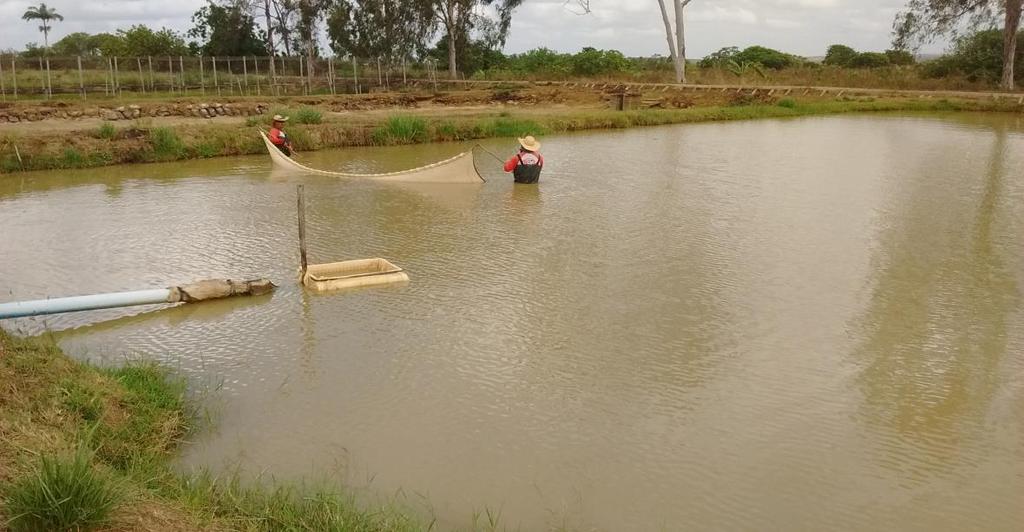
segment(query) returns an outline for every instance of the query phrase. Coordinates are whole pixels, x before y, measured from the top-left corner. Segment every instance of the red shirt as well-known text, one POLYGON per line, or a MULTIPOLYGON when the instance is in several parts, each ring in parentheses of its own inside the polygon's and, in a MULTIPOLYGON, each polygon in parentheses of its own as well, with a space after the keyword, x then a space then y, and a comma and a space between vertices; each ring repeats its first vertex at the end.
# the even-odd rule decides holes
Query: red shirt
POLYGON ((283 131, 277 128, 271 128, 268 136, 271 142, 276 145, 285 145, 289 143, 287 136, 283 131))
POLYGON ((504 170, 506 172, 513 172, 520 163, 520 158, 521 156, 524 164, 532 164, 536 161, 539 166, 543 167, 544 161, 543 156, 538 152, 528 152, 524 151, 516 154, 505 163, 504 170))

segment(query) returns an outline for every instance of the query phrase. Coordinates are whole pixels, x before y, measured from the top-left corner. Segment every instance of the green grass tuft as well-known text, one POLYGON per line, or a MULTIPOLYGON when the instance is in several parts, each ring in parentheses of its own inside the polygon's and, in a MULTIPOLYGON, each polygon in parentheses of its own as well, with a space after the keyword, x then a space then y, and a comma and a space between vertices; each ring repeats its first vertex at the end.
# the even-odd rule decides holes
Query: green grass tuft
POLYGON ((796 101, 792 99, 787 98, 779 101, 777 104, 780 107, 792 109, 796 107, 797 105, 796 101))
POLYGON ((152 146, 155 157, 159 160, 172 160, 180 158, 185 152, 185 145, 172 128, 161 127, 150 130, 150 142, 152 146))
POLYGON ((113 139, 116 134, 116 128, 112 123, 108 122, 104 122, 99 128, 97 134, 99 138, 104 139, 113 139))
POLYGON ((310 107, 303 107, 294 112, 291 119, 298 124, 320 124, 322 121, 322 113, 317 109, 310 107))
POLYGON ((391 117, 374 131, 372 138, 375 144, 389 145, 394 144, 408 144, 425 142, 429 139, 427 123, 424 119, 417 117, 400 115, 391 117))
POLYGON ((77 531, 95 529, 109 522, 110 514, 121 498, 121 487, 110 477, 93 466, 91 462, 92 455, 83 449, 70 456, 43 456, 35 472, 17 481, 8 489, 4 507, 6 514, 10 516, 8 524, 12 532, 77 531))

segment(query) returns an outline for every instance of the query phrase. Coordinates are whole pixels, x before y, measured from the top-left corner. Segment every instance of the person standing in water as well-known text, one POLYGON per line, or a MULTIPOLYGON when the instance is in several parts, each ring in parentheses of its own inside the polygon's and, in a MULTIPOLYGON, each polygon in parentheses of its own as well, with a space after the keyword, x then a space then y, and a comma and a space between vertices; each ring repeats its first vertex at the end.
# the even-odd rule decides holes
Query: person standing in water
POLYGON ((543 157, 539 152, 540 144, 532 135, 527 137, 518 139, 520 146, 519 151, 505 163, 504 171, 513 173, 515 183, 524 184, 534 184, 538 183, 544 163, 543 157))
POLYGON ((272 125, 268 137, 271 142, 283 153, 287 156, 291 157, 293 153, 292 145, 290 140, 282 129, 289 118, 279 115, 275 115, 272 120, 272 125))

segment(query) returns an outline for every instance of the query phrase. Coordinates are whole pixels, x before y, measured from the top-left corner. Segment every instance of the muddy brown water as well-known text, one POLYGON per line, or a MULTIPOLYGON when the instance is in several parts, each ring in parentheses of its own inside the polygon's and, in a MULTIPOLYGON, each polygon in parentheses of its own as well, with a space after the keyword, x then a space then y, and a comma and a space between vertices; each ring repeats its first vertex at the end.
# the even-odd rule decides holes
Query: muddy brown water
MULTIPOLYGON (((875 115, 691 125, 546 137, 547 169, 540 188, 514 187, 484 153, 477 159, 489 182, 480 186, 407 187, 274 174, 263 157, 7 176, 0 179, 0 292, 5 300, 155 287, 210 277, 271 277, 282 286, 274 296, 147 312, 107 311, 7 322, 6 327, 34 332, 50 327, 72 354, 110 364, 138 355, 163 360, 209 391, 216 426, 185 448, 180 467, 236 468, 282 479, 328 477, 434 516, 443 528, 464 527, 490 509, 508 528, 608 530, 1021 530, 1024 492, 1024 122, 1011 115, 887 116, 875 115), (383 256, 409 270, 409 285, 326 295, 304 293, 296 284, 295 184, 306 184, 311 257, 316 262, 383 256)), ((308 153, 310 164, 365 171, 397 169, 451 156, 459 145, 428 146, 308 153)), ((488 141, 489 149, 507 151, 509 141, 488 141)))

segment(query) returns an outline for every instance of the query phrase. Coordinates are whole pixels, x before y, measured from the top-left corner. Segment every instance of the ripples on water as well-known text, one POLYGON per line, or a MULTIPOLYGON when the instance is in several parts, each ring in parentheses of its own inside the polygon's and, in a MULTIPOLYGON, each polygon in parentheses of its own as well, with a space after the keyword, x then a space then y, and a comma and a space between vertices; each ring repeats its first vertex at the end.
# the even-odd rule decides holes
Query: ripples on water
MULTIPOLYGON (((474 510, 500 507, 507 524, 532 529, 561 525, 602 530, 712 529, 915 530, 1019 530, 1024 484, 1021 282, 1024 217, 1020 126, 1013 117, 974 115, 950 119, 854 117, 683 126, 548 138, 542 187, 514 187, 492 167, 487 185, 412 187, 273 175, 261 157, 8 178, 0 184, 0 287, 6 300, 162 286, 211 277, 271 277, 282 287, 271 297, 146 312, 119 310, 20 321, 13 326, 26 330, 59 329, 64 346, 80 356, 115 362, 127 353, 160 358, 203 384, 221 386, 219 428, 186 451, 185 466, 232 463, 282 476, 329 472, 387 493, 420 493, 446 527, 466 523, 474 510), (306 183, 311 258, 315 263, 383 255, 409 270, 409 285, 328 295, 306 294, 297 287, 294 185, 306 183)), ((431 146, 310 154, 312 164, 366 171, 395 170, 450 156, 463 146, 431 146)))

